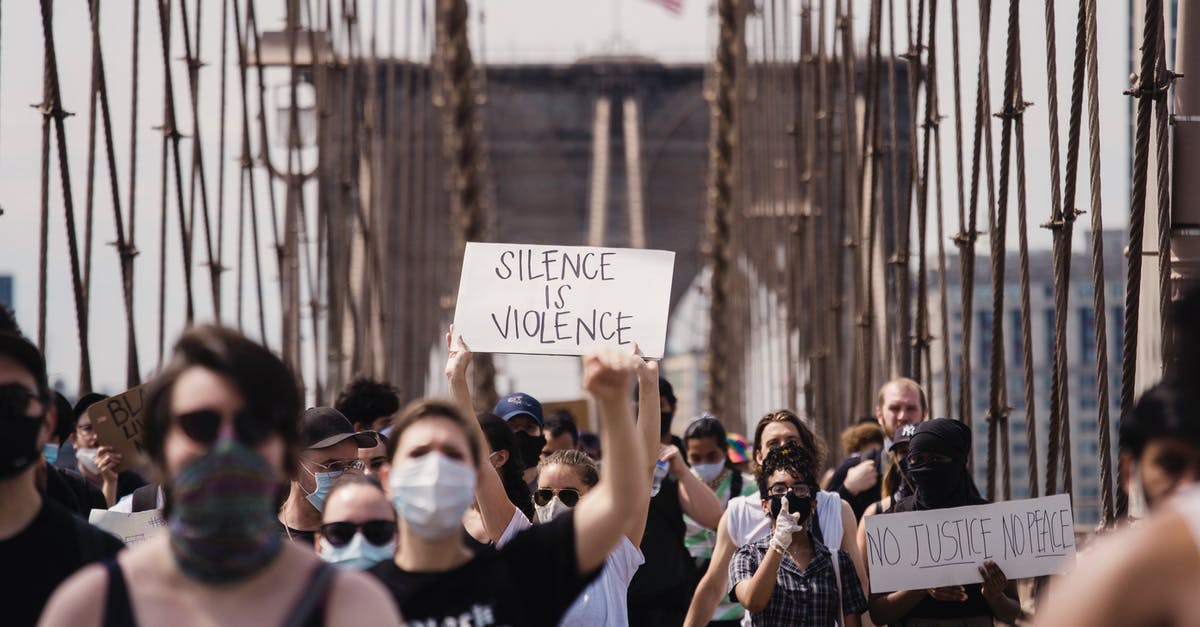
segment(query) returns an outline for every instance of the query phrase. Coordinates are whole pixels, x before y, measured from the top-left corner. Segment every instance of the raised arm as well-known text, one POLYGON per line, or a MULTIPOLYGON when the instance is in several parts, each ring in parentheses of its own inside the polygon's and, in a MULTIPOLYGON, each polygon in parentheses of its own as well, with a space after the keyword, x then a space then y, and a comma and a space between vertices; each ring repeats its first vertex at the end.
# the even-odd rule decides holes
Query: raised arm
POLYGON ((605 457, 600 469, 600 481, 574 510, 575 542, 578 568, 582 574, 599 568, 627 531, 630 519, 636 516, 639 500, 630 496, 650 493, 650 476, 645 472, 646 464, 630 413, 630 402, 634 374, 639 366, 640 357, 606 346, 583 358, 583 387, 596 401, 602 423, 601 438, 605 457))
MULTIPOLYGON (((657 361, 647 360, 638 360, 642 362, 637 370, 638 388, 638 406, 637 431, 643 454, 643 468, 647 477, 652 477, 655 469, 660 438, 661 406, 658 384, 659 372, 659 365, 657 361)), ((648 489, 637 497, 638 510, 632 518, 626 535, 635 546, 640 546, 647 520, 650 495, 648 489)))
POLYGON ((684 462, 682 453, 676 446, 670 445, 663 448, 659 458, 668 462, 670 472, 678 483, 678 494, 682 511, 702 526, 715 530, 723 513, 723 507, 713 491, 690 471, 684 462))
POLYGON ((712 618, 718 605, 729 589, 729 563, 736 549, 727 527, 728 514, 723 514, 720 519, 716 532, 716 542, 708 568, 696 587, 684 624, 685 627, 704 627, 712 618))
MULTIPOLYGON (((476 461, 481 470, 475 496, 488 537, 494 542, 498 540, 513 518, 516 508, 509 500, 500 477, 488 460, 487 448, 480 450, 480 459, 476 461)), ((472 356, 461 337, 453 337, 453 326, 445 336, 449 352, 445 372, 451 397, 466 417, 474 418, 475 413, 467 380, 467 369, 472 356)), ((477 420, 469 418, 468 422, 475 432, 479 442, 486 443, 487 439, 477 420)))

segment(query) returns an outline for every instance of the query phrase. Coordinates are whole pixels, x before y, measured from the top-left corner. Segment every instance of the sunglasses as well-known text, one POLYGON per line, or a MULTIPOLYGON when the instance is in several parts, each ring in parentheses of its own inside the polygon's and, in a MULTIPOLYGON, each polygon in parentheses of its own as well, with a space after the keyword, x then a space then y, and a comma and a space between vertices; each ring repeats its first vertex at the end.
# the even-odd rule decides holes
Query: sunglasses
MULTIPOLYGON (((219 436, 223 414, 214 410, 203 409, 178 415, 176 420, 184 434, 196 442, 207 445, 215 444, 219 436)), ((259 420, 244 412, 239 412, 234 417, 234 430, 236 438, 240 443, 251 447, 259 445, 272 433, 272 429, 265 421, 259 420)))
POLYGON ((334 547, 342 547, 349 543, 360 529, 365 539, 370 543, 377 546, 381 546, 389 542, 395 537, 396 525, 395 521, 378 519, 359 523, 346 521, 326 523, 321 525, 319 529, 322 536, 334 547))
POLYGON ((545 488, 539 488, 533 492, 533 501, 535 505, 544 507, 557 495, 562 503, 568 507, 574 507, 580 499, 580 494, 576 489, 570 488, 555 489, 545 488))

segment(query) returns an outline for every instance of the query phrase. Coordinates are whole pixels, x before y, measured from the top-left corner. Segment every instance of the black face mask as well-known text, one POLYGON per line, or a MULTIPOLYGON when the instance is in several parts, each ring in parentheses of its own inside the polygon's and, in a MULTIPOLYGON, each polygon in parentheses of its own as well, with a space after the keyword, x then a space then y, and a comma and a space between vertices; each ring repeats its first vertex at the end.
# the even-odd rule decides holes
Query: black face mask
MULTIPOLYGON (((37 395, 30 393, 25 387, 18 384, 0 385, 0 480, 15 476, 29 467, 41 456, 37 444, 38 435, 45 415, 30 416, 26 413, 31 403, 37 399, 37 395)), ((45 406, 44 400, 41 404, 45 406)))
POLYGON ((545 447, 547 441, 544 435, 532 436, 524 431, 514 432, 514 437, 516 444, 526 468, 531 468, 536 467, 539 461, 542 451, 545 447))
POLYGON ((790 491, 782 495, 769 495, 771 518, 772 520, 777 519, 782 508, 782 503, 785 497, 788 503, 788 509, 790 513, 801 512, 800 523, 802 524, 806 522, 811 514, 812 502, 813 498, 810 496, 799 496, 790 491))
POLYGON ((963 505, 965 496, 964 483, 965 470, 951 461, 936 461, 919 464, 909 464, 908 475, 916 491, 918 505, 925 509, 963 505))

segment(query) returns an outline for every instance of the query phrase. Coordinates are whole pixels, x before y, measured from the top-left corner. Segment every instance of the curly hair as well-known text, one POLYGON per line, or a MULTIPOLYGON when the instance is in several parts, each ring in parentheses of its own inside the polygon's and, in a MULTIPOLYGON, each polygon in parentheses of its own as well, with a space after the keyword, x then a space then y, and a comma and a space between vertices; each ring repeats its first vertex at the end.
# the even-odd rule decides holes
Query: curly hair
POLYGON ((882 429, 875 421, 869 423, 856 424, 844 430, 840 436, 843 454, 849 455, 857 452, 861 452, 873 445, 884 445, 884 434, 882 429))
POLYGON ((369 428, 376 419, 390 417, 397 413, 400 408, 398 390, 388 383, 360 377, 355 379, 339 394, 334 407, 353 423, 369 428))
POLYGON ((761 498, 767 499, 769 495, 769 482, 772 475, 779 471, 785 471, 800 483, 811 486, 815 495, 819 467, 811 452, 802 447, 794 446, 785 446, 770 450, 757 470, 755 476, 761 498))

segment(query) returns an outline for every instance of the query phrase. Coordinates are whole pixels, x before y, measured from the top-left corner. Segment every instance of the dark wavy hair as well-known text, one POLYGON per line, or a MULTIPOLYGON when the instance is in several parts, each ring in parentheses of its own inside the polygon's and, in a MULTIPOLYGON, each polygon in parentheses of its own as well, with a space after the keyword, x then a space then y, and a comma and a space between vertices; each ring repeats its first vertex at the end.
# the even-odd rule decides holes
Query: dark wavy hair
POLYGON ((150 459, 162 466, 164 440, 171 423, 170 402, 173 389, 182 373, 194 367, 203 368, 228 379, 242 396, 247 417, 253 421, 265 423, 269 431, 280 435, 286 446, 287 454, 285 472, 294 473, 301 445, 298 422, 301 406, 301 395, 294 375, 284 363, 268 349, 231 329, 213 325, 203 325, 190 328, 176 342, 167 366, 147 385, 145 401, 144 434, 143 445, 150 459))
POLYGON ((333 406, 358 427, 371 428, 372 423, 377 419, 393 416, 400 408, 399 394, 395 387, 387 383, 361 377, 355 379, 344 388, 333 406))
POLYGON ((478 419, 490 449, 493 453, 502 450, 508 452, 508 458, 498 471, 508 499, 532 521, 534 513, 529 487, 522 477, 525 467, 519 452, 513 432, 502 419, 490 412, 477 414, 478 419))

